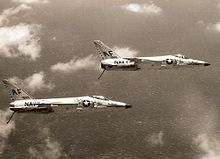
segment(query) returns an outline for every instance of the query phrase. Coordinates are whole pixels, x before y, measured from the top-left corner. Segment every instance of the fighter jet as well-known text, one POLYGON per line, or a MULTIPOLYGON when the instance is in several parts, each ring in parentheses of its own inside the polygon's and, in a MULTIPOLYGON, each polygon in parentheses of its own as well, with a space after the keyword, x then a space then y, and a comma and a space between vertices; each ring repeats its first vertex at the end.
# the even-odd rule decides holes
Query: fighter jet
POLYGON ((147 64, 149 69, 150 68, 160 69, 181 68, 186 67, 205 66, 209 66, 210 64, 204 61, 197 60, 189 58, 186 56, 180 54, 170 55, 159 56, 145 57, 141 57, 123 58, 117 55, 118 54, 109 47, 99 40, 95 40, 94 43, 97 50, 100 55, 101 59, 101 68, 104 70, 98 78, 99 80, 103 74, 106 70, 109 71, 136 71, 141 69, 142 68, 141 64, 147 64))
POLYGON ((102 108, 123 108, 127 109, 132 107, 132 106, 125 103, 111 100, 106 97, 97 95, 89 96, 74 97, 62 98, 56 98, 40 99, 36 99, 29 95, 25 91, 21 89, 15 84, 6 79, 2 80, 2 81, 4 85, 7 89, 9 93, 12 102, 10 104, 10 110, 14 112, 13 113, 9 119, 7 123, 8 124, 16 112, 21 113, 31 112, 48 113, 57 112, 61 111, 62 112, 67 112, 80 110, 88 110, 102 108))

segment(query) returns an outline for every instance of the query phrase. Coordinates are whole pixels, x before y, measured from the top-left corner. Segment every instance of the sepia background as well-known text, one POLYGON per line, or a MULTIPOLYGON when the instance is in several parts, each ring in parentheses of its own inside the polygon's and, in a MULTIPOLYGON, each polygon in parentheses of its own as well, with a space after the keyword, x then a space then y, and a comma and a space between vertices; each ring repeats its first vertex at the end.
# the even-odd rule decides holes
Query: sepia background
POLYGON ((220 159, 220 100, 219 96, 220 92, 220 0, 151 0, 147 1, 127 0, 10 0, 0 0, 0 79, 7 78, 15 81, 36 98, 67 97, 89 95, 103 95, 115 100, 125 102, 133 105, 132 109, 95 112, 84 112, 60 114, 16 114, 10 124, 5 124, 11 113, 8 109, 10 100, 8 93, 1 84, 0 89, 0 158, 46 158, 50 159, 67 158, 110 159, 114 158, 127 159, 220 159), (195 59, 199 59, 209 62, 212 66, 189 69, 153 70, 148 68, 133 72, 106 72, 100 81, 96 80, 101 72, 99 58, 92 41, 98 39, 115 49, 121 57, 165 55, 180 53, 195 59))

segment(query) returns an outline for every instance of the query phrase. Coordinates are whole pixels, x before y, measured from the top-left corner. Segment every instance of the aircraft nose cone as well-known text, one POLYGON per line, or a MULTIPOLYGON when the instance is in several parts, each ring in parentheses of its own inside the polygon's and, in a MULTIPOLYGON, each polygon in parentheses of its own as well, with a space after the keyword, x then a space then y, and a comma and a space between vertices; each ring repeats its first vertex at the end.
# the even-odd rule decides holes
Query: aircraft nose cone
POLYGON ((210 64, 209 63, 205 63, 204 66, 209 66, 210 64))
POLYGON ((125 109, 128 109, 132 107, 131 105, 125 105, 125 109))

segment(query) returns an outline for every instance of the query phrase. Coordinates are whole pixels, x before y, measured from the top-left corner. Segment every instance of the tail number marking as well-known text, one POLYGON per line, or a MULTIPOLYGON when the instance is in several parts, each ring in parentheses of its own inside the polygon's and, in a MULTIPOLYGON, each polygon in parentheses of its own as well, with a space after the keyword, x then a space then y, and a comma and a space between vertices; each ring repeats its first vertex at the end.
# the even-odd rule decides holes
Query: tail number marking
POLYGON ((21 93, 21 89, 17 89, 17 91, 14 89, 12 89, 12 94, 15 95, 15 94, 18 95, 21 93))
POLYGON ((103 52, 104 56, 112 56, 114 54, 112 52, 114 51, 109 50, 107 54, 107 52, 103 52))

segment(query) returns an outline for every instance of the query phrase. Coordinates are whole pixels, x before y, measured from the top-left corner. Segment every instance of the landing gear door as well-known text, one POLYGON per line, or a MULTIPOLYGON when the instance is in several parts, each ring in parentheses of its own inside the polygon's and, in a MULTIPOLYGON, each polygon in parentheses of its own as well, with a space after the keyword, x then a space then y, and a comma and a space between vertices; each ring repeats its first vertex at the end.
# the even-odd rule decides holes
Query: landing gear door
POLYGON ((51 107, 54 112, 57 113, 65 113, 74 112, 76 108, 76 105, 52 105, 51 107))

